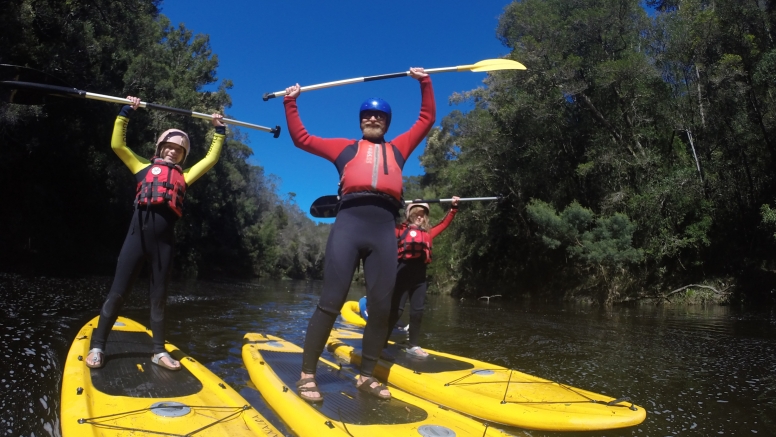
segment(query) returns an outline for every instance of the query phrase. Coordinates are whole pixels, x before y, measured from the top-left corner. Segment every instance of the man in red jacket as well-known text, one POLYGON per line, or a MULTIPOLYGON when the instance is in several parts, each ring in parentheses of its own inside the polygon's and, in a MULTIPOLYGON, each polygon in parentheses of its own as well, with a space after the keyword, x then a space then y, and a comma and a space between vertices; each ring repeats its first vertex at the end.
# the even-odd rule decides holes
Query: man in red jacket
POLYGON ((314 378, 318 361, 337 316, 345 301, 358 262, 363 259, 370 318, 364 331, 361 371, 357 384, 358 389, 382 399, 390 399, 390 391, 372 376, 388 330, 388 321, 397 265, 395 227, 395 220, 402 205, 402 169, 407 158, 426 136, 435 122, 436 110, 431 80, 422 68, 410 68, 410 76, 420 82, 422 100, 419 118, 410 129, 387 143, 384 137, 391 123, 391 109, 386 101, 375 98, 366 100, 361 106, 358 116, 363 136, 361 140, 338 138, 327 139, 310 135, 303 126, 298 111, 296 100, 301 91, 298 84, 287 88, 284 103, 289 133, 296 147, 326 159, 335 164, 340 176, 339 194, 341 199, 337 218, 331 230, 325 253, 324 286, 317 307, 309 323, 305 340, 301 376, 297 386, 300 397, 309 402, 317 402, 323 399, 314 378))

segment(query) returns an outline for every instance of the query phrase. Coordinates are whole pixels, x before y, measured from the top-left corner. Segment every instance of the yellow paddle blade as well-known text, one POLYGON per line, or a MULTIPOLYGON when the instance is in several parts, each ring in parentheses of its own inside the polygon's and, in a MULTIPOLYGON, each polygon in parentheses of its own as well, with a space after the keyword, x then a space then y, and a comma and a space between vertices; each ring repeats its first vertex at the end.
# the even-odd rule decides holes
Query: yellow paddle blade
POLYGON ((485 72, 499 70, 524 70, 527 68, 522 64, 513 60, 503 59, 489 59, 480 61, 475 64, 462 66, 457 67, 459 72, 460 71, 485 72))

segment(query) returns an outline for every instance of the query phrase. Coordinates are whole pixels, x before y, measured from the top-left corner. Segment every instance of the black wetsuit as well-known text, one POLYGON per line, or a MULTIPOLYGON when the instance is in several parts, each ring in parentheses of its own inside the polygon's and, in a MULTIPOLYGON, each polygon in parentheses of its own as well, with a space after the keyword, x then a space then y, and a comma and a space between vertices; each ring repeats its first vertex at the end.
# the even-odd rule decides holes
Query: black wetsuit
MULTIPOLYGON (((383 338, 387 330, 397 262, 394 231, 397 208, 389 201, 379 196, 369 196, 343 202, 329 236, 327 243, 324 270, 325 281, 318 305, 309 323, 305 341, 302 372, 313 374, 334 323, 346 299, 353 275, 361 259, 363 259, 368 302, 370 306, 370 317, 364 333, 364 338, 383 338)), ((383 347, 383 343, 364 341, 361 374, 367 376, 371 375, 383 347)))
POLYGON ((150 326, 153 337, 153 354, 165 352, 165 312, 167 284, 174 251, 174 225, 179 217, 166 205, 150 206, 150 210, 145 207, 136 208, 120 253, 113 283, 101 311, 98 326, 93 335, 91 347, 105 350, 105 345, 108 335, 116 320, 124 298, 147 260, 149 265, 151 315, 150 326))
POLYGON ((395 290, 393 294, 389 326, 394 326, 398 321, 403 313, 404 306, 409 298, 410 303, 409 330, 409 346, 419 346, 419 338, 428 283, 426 273, 427 265, 422 257, 408 260, 399 260, 396 277, 395 290))
MULTIPOLYGON (((167 294, 167 284, 172 264, 174 249, 174 226, 179 216, 166 204, 157 204, 152 206, 136 205, 118 260, 114 280, 105 302, 102 307, 97 328, 94 332, 91 341, 91 347, 104 350, 109 333, 117 318, 125 296, 132 288, 133 284, 143 265, 147 261, 149 266, 150 280, 151 318, 150 323, 153 339, 153 354, 165 352, 165 309, 167 294)), ((151 161, 138 156, 126 146, 126 128, 133 111, 129 106, 124 106, 115 122, 111 145, 114 151, 135 176, 137 184, 143 181, 152 166, 151 161)), ((226 133, 225 126, 217 126, 211 145, 204 158, 192 166, 182 171, 187 186, 191 185, 216 164, 220 155, 226 133)))

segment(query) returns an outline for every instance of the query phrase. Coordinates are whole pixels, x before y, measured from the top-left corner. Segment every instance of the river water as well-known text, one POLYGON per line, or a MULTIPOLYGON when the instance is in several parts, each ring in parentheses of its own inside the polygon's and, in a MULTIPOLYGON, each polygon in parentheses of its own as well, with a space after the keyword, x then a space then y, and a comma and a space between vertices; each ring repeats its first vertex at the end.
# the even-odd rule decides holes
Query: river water
MULTIPOLYGON (((552 433, 503 428, 514 435, 549 436, 641 436, 776 435, 776 309, 743 310, 719 306, 619 306, 605 311, 593 306, 539 302, 535 300, 507 301, 493 299, 489 302, 430 295, 423 324, 423 344, 429 348, 485 361, 617 398, 627 396, 648 411, 646 421, 637 427, 601 432, 552 433)), ((0 436, 59 436, 59 406, 62 366, 67 350, 79 328, 96 315, 112 279, 108 278, 73 279, 29 278, 0 273, 0 413, 0 436)), ((172 284, 168 308, 168 340, 203 363, 243 395, 258 410, 283 431, 291 435, 253 387, 240 357, 244 332, 272 333, 301 345, 308 319, 314 309, 321 282, 273 281, 250 283, 197 282, 172 284)), ((148 325, 147 281, 140 280, 121 314, 148 325)), ((349 297, 356 301, 363 293, 363 287, 354 286, 349 297)))

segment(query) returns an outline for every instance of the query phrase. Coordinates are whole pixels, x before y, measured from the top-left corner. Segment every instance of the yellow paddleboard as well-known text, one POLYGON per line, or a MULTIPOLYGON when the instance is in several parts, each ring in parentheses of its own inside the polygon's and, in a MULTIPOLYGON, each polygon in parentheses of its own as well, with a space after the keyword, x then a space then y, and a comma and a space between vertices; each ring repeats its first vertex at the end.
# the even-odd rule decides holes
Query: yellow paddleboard
MULTIPOLYGON (((403 390, 425 399, 484 420, 522 428, 552 431, 579 431, 602 430, 627 427, 637 425, 645 420, 647 411, 625 399, 617 399, 533 376, 514 370, 475 360, 425 349, 430 355, 426 358, 417 358, 406 353, 404 349, 393 343, 386 350, 396 358, 395 362, 379 361, 375 376, 403 390)), ((360 350, 362 333, 353 331, 333 329, 327 349, 343 361, 356 365, 360 364, 360 350)))
POLYGON ((456 413, 392 387, 392 400, 381 400, 357 390, 355 384, 357 375, 324 359, 319 361, 315 379, 323 396, 323 402, 311 404, 297 396, 295 383, 300 377, 302 362, 302 348, 277 337, 251 333, 244 335, 243 360, 253 382, 269 405, 294 432, 301 437, 338 436, 359 436, 382 437, 411 436, 423 437, 440 436, 502 436, 509 435, 482 422, 456 413))
POLYGON ((140 437, 166 435, 194 435, 198 437, 233 436, 264 436, 281 437, 281 433, 236 392, 203 365, 168 343, 165 348, 184 367, 179 371, 169 371, 151 363, 152 345, 150 332, 143 326, 127 318, 119 317, 109 336, 105 351, 105 366, 100 369, 89 369, 85 364, 92 334, 99 320, 96 316, 79 331, 67 355, 62 385, 61 420, 63 437, 113 436, 140 437))

